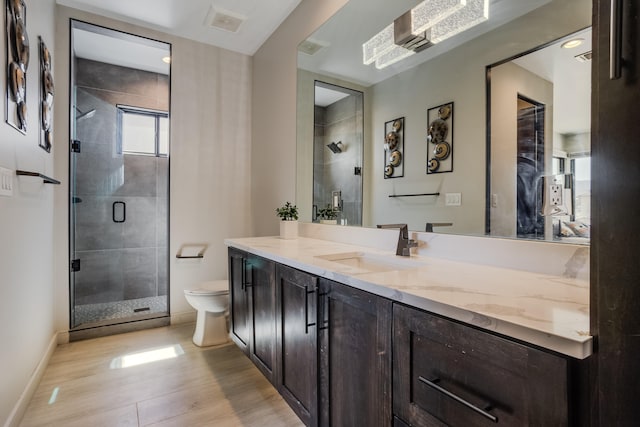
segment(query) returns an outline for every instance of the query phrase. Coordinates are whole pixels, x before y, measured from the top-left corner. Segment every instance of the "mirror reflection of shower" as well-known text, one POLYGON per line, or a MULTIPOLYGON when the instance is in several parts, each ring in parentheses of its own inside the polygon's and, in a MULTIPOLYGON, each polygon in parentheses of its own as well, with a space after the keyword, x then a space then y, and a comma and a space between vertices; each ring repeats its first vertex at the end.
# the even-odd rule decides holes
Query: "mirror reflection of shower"
POLYGON ((73 142, 70 157, 70 259, 73 270, 70 274, 70 299, 71 339, 95 331, 97 335, 121 332, 124 324, 140 329, 169 319, 168 294, 169 289, 168 264, 169 79, 170 66, 161 59, 171 55, 169 44, 72 20, 71 29, 71 138, 73 142))
POLYGON ((334 212, 338 224, 349 225, 362 225, 362 177, 364 124, 363 103, 363 93, 323 82, 315 81, 314 132, 313 198, 314 222, 324 218, 316 213, 329 210, 334 212))

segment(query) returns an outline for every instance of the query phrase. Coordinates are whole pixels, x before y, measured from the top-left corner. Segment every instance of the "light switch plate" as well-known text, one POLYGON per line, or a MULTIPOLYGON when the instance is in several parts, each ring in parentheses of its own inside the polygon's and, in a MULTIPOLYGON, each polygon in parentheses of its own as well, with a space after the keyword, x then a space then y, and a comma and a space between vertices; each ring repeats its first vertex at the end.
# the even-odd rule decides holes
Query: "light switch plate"
POLYGON ((0 196, 13 197, 13 175, 14 175, 12 170, 0 167, 0 196))
POLYGON ((461 193, 445 193, 445 205, 448 206, 461 206, 461 193))

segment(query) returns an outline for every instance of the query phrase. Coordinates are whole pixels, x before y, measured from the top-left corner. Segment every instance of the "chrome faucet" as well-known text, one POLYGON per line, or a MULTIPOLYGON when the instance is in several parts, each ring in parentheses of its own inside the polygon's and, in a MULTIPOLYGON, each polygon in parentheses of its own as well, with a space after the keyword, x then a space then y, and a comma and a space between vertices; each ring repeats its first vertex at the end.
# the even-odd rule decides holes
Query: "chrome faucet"
POLYGON ((408 233, 408 228, 407 224, 380 224, 376 227, 382 229, 394 228, 398 228, 400 229, 397 247, 396 254, 398 256, 410 256, 410 248, 418 246, 418 241, 409 238, 408 233))

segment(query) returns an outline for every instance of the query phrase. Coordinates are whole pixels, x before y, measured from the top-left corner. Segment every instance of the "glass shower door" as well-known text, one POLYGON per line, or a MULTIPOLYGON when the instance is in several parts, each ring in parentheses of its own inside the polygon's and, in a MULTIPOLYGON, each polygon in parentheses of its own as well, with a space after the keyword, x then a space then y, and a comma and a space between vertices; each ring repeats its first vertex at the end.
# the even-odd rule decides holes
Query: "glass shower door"
MULTIPOLYGON (((168 150, 169 66, 165 63, 166 72, 141 69, 123 65, 106 57, 97 58, 81 48, 90 40, 94 50, 100 51, 95 45, 98 35, 110 43, 126 42, 120 49, 133 48, 138 37, 72 21, 72 43, 76 46, 72 62, 72 92, 70 170, 70 298, 71 330, 84 329, 168 316, 168 181, 169 155, 168 150)), ((141 48, 155 49, 169 55, 169 45, 144 39, 141 48)))

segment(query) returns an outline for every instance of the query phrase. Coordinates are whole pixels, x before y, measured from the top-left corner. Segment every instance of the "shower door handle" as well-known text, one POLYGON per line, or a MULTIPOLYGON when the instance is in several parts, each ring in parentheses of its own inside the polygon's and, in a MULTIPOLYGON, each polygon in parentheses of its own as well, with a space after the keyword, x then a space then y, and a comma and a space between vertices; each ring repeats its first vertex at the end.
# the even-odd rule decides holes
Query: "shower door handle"
POLYGON ((124 223, 126 220, 126 206, 125 202, 119 201, 117 201, 113 203, 112 208, 112 216, 113 222, 118 223, 124 223), (117 206, 121 206, 121 214, 117 216, 117 210, 118 212, 117 206), (116 218, 118 217, 122 219, 120 219, 116 218))

